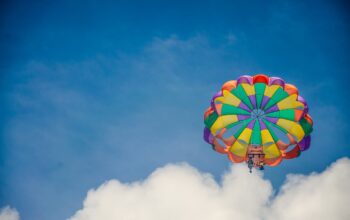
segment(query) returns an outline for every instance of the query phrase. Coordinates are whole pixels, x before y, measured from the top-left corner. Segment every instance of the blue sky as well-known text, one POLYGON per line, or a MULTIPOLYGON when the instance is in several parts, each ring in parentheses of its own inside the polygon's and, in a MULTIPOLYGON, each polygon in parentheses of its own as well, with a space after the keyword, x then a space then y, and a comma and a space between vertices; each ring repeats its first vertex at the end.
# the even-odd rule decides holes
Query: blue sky
POLYGON ((239 75, 261 73, 281 77, 286 81, 296 85, 309 104, 311 114, 315 122, 311 148, 295 160, 283 162, 279 167, 266 169, 265 176, 277 188, 283 183, 286 174, 320 172, 338 158, 350 156, 348 137, 349 81, 349 17, 346 4, 335 1, 248 1, 243 2, 227 1, 175 1, 171 2, 145 1, 78 1, 40 1, 27 2, 15 1, 2 3, 1 20, 1 106, 0 197, 0 206, 11 205, 19 211, 23 219, 64 219, 72 215, 80 208, 88 190, 112 178, 124 181, 133 181, 145 178, 156 168, 165 164, 184 161, 202 171, 212 173, 217 180, 230 165, 226 157, 217 154, 202 140, 203 112, 207 107, 211 97, 226 80, 236 79, 239 75))

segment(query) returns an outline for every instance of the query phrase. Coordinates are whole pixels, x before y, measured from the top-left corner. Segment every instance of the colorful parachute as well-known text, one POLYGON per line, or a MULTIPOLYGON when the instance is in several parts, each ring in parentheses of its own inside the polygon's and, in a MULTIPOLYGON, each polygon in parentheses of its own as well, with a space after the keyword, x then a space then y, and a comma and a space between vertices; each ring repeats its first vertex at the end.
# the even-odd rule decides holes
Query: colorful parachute
POLYGON ((294 85, 285 83, 281 78, 267 76, 262 74, 252 76, 242 76, 235 80, 229 81, 224 84, 219 92, 213 96, 210 107, 205 111, 204 118, 205 127, 204 132, 204 137, 205 141, 212 145, 213 149, 220 153, 227 154, 230 160, 235 163, 246 162, 251 171, 252 167, 263 169, 265 165, 272 166, 276 166, 284 159, 292 159, 299 156, 301 152, 307 150, 310 145, 313 121, 308 112, 308 107, 306 101, 299 95, 298 90, 294 85))

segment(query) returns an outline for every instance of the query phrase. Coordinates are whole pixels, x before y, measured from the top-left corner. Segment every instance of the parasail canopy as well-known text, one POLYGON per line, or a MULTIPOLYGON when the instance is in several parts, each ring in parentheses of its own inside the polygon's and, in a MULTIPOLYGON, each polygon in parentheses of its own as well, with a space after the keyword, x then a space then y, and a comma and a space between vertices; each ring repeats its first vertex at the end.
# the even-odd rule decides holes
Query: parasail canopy
POLYGON ((284 159, 292 159, 298 157, 302 151, 307 150, 310 146, 312 127, 313 123, 312 119, 308 113, 308 106, 306 102, 299 94, 298 90, 294 85, 285 83, 281 78, 275 77, 269 77, 263 74, 258 74, 254 76, 243 75, 236 80, 229 81, 224 84, 219 92, 212 97, 210 107, 204 112, 204 137, 205 141, 212 145, 214 150, 220 153, 227 154, 230 160, 235 163, 247 162, 249 167, 258 167, 262 169, 264 165, 272 166, 276 166, 284 159))

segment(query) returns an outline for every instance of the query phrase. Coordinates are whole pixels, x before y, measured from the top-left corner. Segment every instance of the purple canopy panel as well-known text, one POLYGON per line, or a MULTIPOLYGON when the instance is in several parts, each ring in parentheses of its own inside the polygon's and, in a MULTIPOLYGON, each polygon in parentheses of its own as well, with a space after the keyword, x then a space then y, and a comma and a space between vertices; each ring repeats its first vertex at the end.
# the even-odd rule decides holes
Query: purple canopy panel
POLYGON ((260 108, 260 109, 264 109, 265 105, 267 104, 270 99, 271 98, 267 96, 263 96, 262 102, 260 108))
POLYGON ((260 129, 262 130, 267 129, 267 128, 264 122, 260 119, 259 118, 260 129))
POLYGON ((204 139, 207 143, 213 144, 213 140, 214 138, 210 131, 206 126, 204 129, 203 137, 204 139))
POLYGON ((251 76, 247 75, 242 75, 244 76, 240 76, 237 80, 237 85, 241 84, 242 83, 247 83, 251 85, 253 84, 253 78, 251 76))
POLYGON ((276 124, 278 120, 278 118, 269 117, 265 117, 266 120, 272 123, 276 124))
POLYGON ((298 144, 300 148, 301 151, 305 151, 305 150, 309 149, 311 141, 311 136, 309 135, 305 137, 298 143, 298 144))
POLYGON ((279 109, 277 105, 274 105, 272 106, 268 109, 264 112, 266 113, 275 112, 275 111, 279 111, 279 109))
POLYGON ((298 101, 304 104, 304 114, 308 113, 308 111, 309 109, 306 101, 303 97, 299 96, 297 97, 297 101, 298 101))
POLYGON ((222 94, 223 96, 222 91, 217 92, 212 98, 211 101, 211 105, 215 112, 218 113, 215 106, 214 100, 218 97, 222 96, 222 94))
POLYGON ((256 120, 255 119, 253 120, 248 124, 247 128, 253 129, 254 125, 256 120))
POLYGON ((284 80, 278 77, 270 77, 269 85, 280 85, 283 89, 285 85, 285 84, 284 80))
POLYGON ((237 115, 238 121, 245 120, 251 117, 247 115, 237 115))
POLYGON ((251 108, 250 110, 249 107, 245 104, 243 102, 239 102, 241 103, 237 106, 240 108, 245 110, 249 112, 251 112, 251 108))
POLYGON ((252 96, 249 96, 250 101, 255 109, 257 107, 256 103, 256 99, 255 95, 250 95, 252 96))

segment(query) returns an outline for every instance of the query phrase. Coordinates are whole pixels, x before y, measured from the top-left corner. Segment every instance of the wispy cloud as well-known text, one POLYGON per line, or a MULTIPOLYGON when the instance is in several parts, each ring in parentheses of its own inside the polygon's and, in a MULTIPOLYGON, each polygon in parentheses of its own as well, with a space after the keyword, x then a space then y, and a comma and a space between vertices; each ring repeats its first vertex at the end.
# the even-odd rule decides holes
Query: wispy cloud
MULTIPOLYGON (((4 137, 7 153, 5 165, 15 172, 5 174, 7 185, 13 186, 5 191, 13 197, 31 200, 25 208, 33 216, 46 216, 45 212, 52 213, 55 201, 51 198, 59 192, 60 197, 56 200, 71 200, 69 208, 78 207, 79 196, 83 196, 85 190, 113 176, 124 179, 135 179, 144 176, 156 167, 170 162, 181 161, 190 161, 195 162, 204 161, 201 136, 202 126, 202 112, 206 107, 208 100, 208 89, 218 87, 221 80, 217 82, 208 77, 211 72, 228 73, 231 67, 220 58, 224 56, 223 49, 212 47, 205 37, 199 36, 187 39, 180 39, 174 35, 166 39, 156 38, 140 51, 134 54, 117 54, 113 56, 97 56, 90 60, 59 63, 52 62, 32 61, 22 68, 18 68, 9 78, 10 83, 6 92, 8 108, 13 112, 4 125, 4 137), (40 203, 39 198, 30 195, 37 190, 41 191, 47 206, 44 211, 35 205, 40 203), (125 172, 126 166, 130 172, 125 172), (23 183, 22 178, 28 180, 23 183)), ((205 153, 212 153, 209 146, 205 153)), ((58 213, 66 212, 55 208, 58 213)), ((59 214, 52 217, 59 219, 59 214)))

